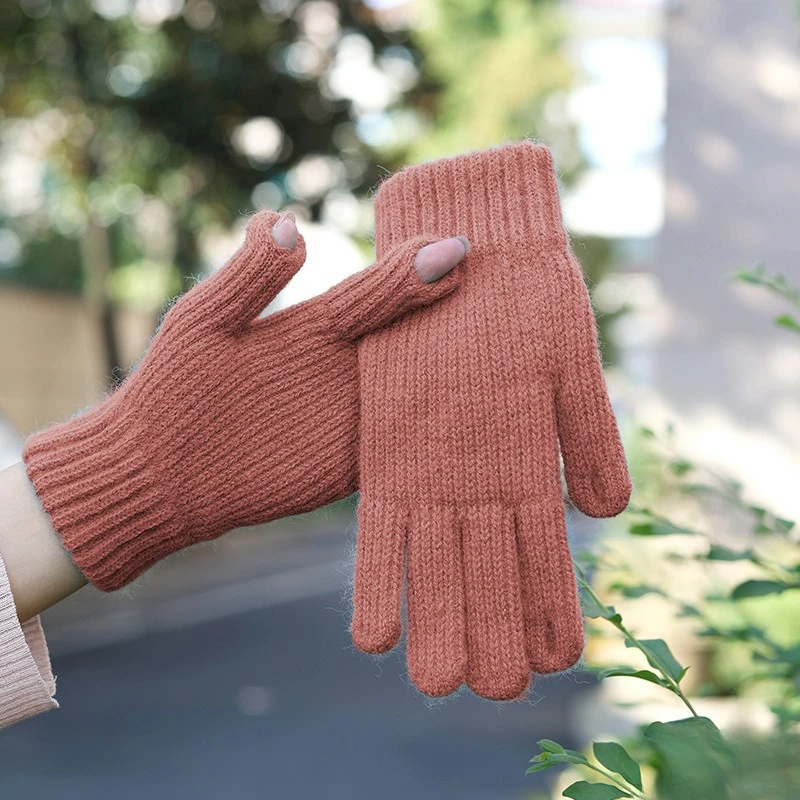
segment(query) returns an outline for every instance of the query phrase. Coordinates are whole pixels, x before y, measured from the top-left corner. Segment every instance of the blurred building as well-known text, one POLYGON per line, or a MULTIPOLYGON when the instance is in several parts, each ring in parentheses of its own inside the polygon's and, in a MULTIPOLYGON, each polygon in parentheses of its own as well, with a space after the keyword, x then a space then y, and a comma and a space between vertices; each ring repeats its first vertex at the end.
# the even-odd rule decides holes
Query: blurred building
MULTIPOLYGON (((0 289, 0 410, 15 427, 24 433, 29 433, 45 424, 67 418, 96 401, 107 389, 97 328, 90 315, 87 305, 78 298, 56 293, 45 293, 4 285, 0 289)), ((124 362, 129 365, 138 359, 152 331, 153 316, 127 309, 120 311, 116 319, 124 362)))
POLYGON ((658 0, 572 0, 571 53, 580 78, 566 105, 566 117, 575 125, 587 168, 565 198, 565 216, 571 230, 616 238, 622 247, 619 272, 597 287, 595 300, 601 313, 634 308, 614 326, 636 418, 657 425, 676 422, 681 450, 703 462, 717 465, 746 485, 753 496, 792 517, 800 513, 800 498, 790 478, 800 467, 800 352, 796 336, 771 324, 774 316, 791 309, 765 290, 731 281, 736 270, 763 263, 771 274, 785 274, 794 285, 800 285, 800 242, 795 232, 800 199, 800 27, 797 6, 778 0, 755 4, 742 0, 697 0, 687 3, 658 0))
POLYGON ((800 209, 800 21, 797 5, 783 0, 695 0, 674 5, 667 30, 668 68, 667 134, 665 148, 665 221, 654 266, 661 294, 657 313, 650 315, 656 366, 655 385, 667 403, 667 412, 681 421, 682 445, 691 453, 720 465, 745 483, 757 497, 788 515, 800 514, 796 477, 800 472, 800 349, 797 336, 771 325, 774 315, 791 310, 759 288, 731 284, 735 270, 763 263, 771 273, 784 273, 796 287, 800 284, 800 241, 797 222, 800 209))

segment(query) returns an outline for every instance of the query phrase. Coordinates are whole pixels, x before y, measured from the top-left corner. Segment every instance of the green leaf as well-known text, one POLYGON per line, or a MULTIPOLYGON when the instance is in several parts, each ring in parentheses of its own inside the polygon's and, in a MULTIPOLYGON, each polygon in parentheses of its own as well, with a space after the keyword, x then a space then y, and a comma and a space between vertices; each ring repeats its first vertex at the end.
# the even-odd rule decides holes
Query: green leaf
POLYGON ((593 752, 599 763, 611 771, 621 775, 626 781, 640 790, 642 789, 641 771, 639 765, 628 753, 623 746, 615 742, 595 742, 593 746, 593 752))
POLYGON ((628 798, 632 796, 619 788, 609 784, 601 783, 592 783, 585 781, 579 781, 572 784, 563 791, 562 796, 577 800, 617 800, 617 798, 628 798))
POLYGON ((749 550, 739 551, 735 551, 721 545, 712 544, 705 558, 709 560, 720 561, 728 561, 753 560, 753 553, 749 550))
POLYGON ((561 762, 546 759, 541 761, 535 762, 525 771, 525 775, 528 775, 543 771, 556 766, 561 762))
POLYGON ((688 494, 712 494, 716 495, 720 492, 717 487, 709 484, 697 482, 695 483, 684 483, 681 487, 681 492, 688 494))
POLYGON ((698 618, 702 617, 702 613, 699 608, 691 604, 685 603, 680 603, 679 611, 676 613, 676 617, 681 618, 698 618))
MULTIPOLYGON (((573 750, 567 750, 562 748, 560 751, 545 750, 530 760, 531 766, 527 769, 525 775, 545 770, 560 764, 588 765, 588 759, 583 754, 573 750)), ((543 740, 548 746, 555 747, 560 747, 557 743, 547 740, 543 740)))
POLYGON ((733 277, 736 280, 757 285, 764 283, 766 271, 764 265, 760 263, 751 268, 741 268, 737 270, 733 277))
POLYGON ((650 594, 657 594, 663 596, 664 592, 660 588, 647 585, 636 585, 632 586, 621 583, 613 583, 610 588, 620 592, 625 598, 634 599, 650 594))
POLYGON ((694 469, 694 465, 690 462, 684 459, 676 459, 670 463, 670 469, 676 476, 681 477, 685 475, 694 469))
POLYGON ((664 800, 726 800, 729 796, 726 778, 732 767, 730 750, 716 726, 708 719, 701 716, 667 723, 654 722, 644 729, 644 736, 655 749, 657 777, 656 787, 658 796, 664 800))
POLYGON ((585 755, 579 752, 574 750, 566 749, 563 754, 565 758, 569 759, 570 763, 577 764, 588 765, 589 762, 585 755))
POLYGON ((640 670, 630 667, 622 666, 603 669, 597 675, 598 680, 603 680, 610 677, 631 677, 641 679, 658 685, 664 687, 668 686, 664 680, 654 673, 648 670, 640 670))
POLYGON ((731 593, 731 598, 735 600, 779 594, 789 589, 794 588, 791 584, 787 584, 782 582, 767 580, 749 580, 735 587, 731 593))
POLYGON ((696 532, 686 528, 677 525, 664 518, 654 517, 651 520, 630 524, 627 531, 632 535, 647 537, 658 536, 681 535, 696 535, 696 532))
POLYGON ((591 618, 603 618, 613 622, 621 622, 621 616, 616 611, 613 606, 608 606, 599 602, 593 595, 586 590, 582 589, 580 593, 581 597, 581 602, 584 614, 591 618))
POLYGON ((792 316, 788 314, 784 314, 775 318, 773 322, 776 326, 784 328, 796 333, 800 334, 800 323, 792 316))
POLYGON ((795 527, 795 523, 791 520, 774 516, 766 509, 762 507, 749 505, 747 508, 756 520, 756 524, 753 528, 753 531, 758 534, 767 534, 775 532, 782 534, 788 533, 795 527))
POLYGON ((556 765, 566 763, 584 765, 588 765, 588 759, 582 753, 572 750, 566 749, 556 742, 548 739, 543 739, 536 742, 542 751, 530 760, 531 766, 526 773, 527 774, 544 770, 556 765))
POLYGON ((784 534, 790 532, 794 528, 796 524, 794 521, 782 518, 776 517, 775 520, 775 527, 777 531, 784 534))
POLYGON ((626 639, 625 643, 627 647, 641 649, 644 653, 650 665, 678 683, 686 673, 686 669, 678 662, 669 649, 668 645, 662 639, 655 639, 639 640, 638 644, 626 639))
POLYGON ((576 564, 576 570, 584 573, 589 569, 597 566, 600 562, 599 556, 593 552, 585 550, 582 550, 575 553, 574 559, 576 564))
POLYGON ((547 739, 544 739, 537 741, 537 744, 543 751, 551 753, 564 753, 565 749, 559 744, 551 740, 547 739))

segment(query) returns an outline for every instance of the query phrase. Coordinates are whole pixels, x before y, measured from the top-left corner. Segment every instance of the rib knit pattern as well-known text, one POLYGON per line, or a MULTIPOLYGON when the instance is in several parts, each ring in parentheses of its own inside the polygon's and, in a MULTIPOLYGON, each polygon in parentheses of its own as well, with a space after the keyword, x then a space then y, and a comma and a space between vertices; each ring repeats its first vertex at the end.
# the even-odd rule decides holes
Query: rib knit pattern
POLYGON ((421 280, 412 265, 416 252, 433 238, 414 237, 391 249, 379 263, 346 280, 323 295, 266 317, 257 316, 301 266, 306 256, 302 237, 294 249, 278 247, 270 233, 278 214, 263 211, 250 220, 244 246, 222 270, 193 288, 167 313, 142 362, 117 391, 84 415, 30 437, 23 454, 28 473, 53 525, 79 568, 96 587, 110 592, 126 584, 162 558, 195 542, 211 539, 231 529, 306 511, 353 493, 357 484, 358 401, 357 338, 453 291, 459 279, 455 273, 430 286, 421 280))
POLYGON ((599 360, 595 322, 582 271, 571 250, 561 221, 557 182, 548 148, 525 141, 407 168, 383 183, 376 197, 376 247, 379 255, 410 236, 467 236, 471 245, 460 290, 431 308, 415 312, 391 327, 365 338, 359 346, 361 389, 360 505, 352 632, 356 646, 370 653, 391 650, 401 634, 401 582, 407 577, 407 658, 410 677, 420 690, 432 696, 446 695, 466 682, 477 694, 494 699, 514 699, 525 692, 532 672, 546 673, 566 669, 579 659, 583 648, 583 625, 565 527, 559 456, 563 457, 571 501, 583 512, 596 517, 616 515, 626 507, 632 487, 599 360))
POLYGON ((53 698, 55 687, 46 646, 38 617, 20 625, 4 564, 0 557, 0 729, 50 709, 58 708, 58 704, 53 698))

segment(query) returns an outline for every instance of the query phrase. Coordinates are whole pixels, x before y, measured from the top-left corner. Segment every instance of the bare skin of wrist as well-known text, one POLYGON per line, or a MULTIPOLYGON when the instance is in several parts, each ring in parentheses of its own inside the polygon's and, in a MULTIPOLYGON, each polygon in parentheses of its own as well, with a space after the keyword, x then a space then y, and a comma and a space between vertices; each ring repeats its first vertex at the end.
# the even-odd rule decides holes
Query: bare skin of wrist
POLYGON ((0 550, 6 569, 20 622, 25 622, 84 586, 88 582, 74 564, 51 525, 47 514, 42 507, 25 470, 24 465, 20 462, 0 472, 0 550))

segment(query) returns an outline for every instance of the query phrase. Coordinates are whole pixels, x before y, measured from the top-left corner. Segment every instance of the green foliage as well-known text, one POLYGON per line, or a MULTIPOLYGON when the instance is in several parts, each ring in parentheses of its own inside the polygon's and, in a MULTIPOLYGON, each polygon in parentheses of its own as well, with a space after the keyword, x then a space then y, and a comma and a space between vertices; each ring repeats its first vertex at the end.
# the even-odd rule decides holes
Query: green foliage
POLYGON ((599 763, 611 771, 618 774, 630 784, 641 790, 642 786, 641 770, 638 763, 634 761, 622 745, 615 742, 595 742, 593 746, 593 752, 599 763))
POLYGON ((649 664, 675 683, 680 683, 689 667, 683 667, 672 654, 665 641, 658 639, 652 639, 633 641, 627 638, 625 642, 627 647, 640 649, 644 654, 649 664))
POLYGON ((617 800, 617 798, 628 798, 632 796, 620 789, 609 784, 601 783, 591 783, 584 781, 577 781, 564 790, 563 795, 574 800, 617 800))
MULTIPOLYGON (((548 135, 543 110, 546 99, 569 84, 568 62, 561 52, 562 23, 560 3, 550 0, 444 0, 419 4, 423 27, 417 31, 399 28, 364 0, 255 0, 101 4, 86 0, 7 3, 0 31, 0 146, 26 175, 11 191, 27 196, 8 205, 0 196, 0 234, 13 245, 0 259, 0 281, 87 295, 99 318, 112 320, 118 303, 158 306, 179 288, 187 289, 205 266, 201 261, 200 234, 229 227, 240 215, 260 207, 291 208, 305 217, 336 219, 334 203, 350 196, 356 206, 400 162, 498 143, 520 135, 548 135), (301 168, 318 176, 304 182, 298 179, 301 168), (359 80, 370 69, 373 80, 359 80)), ((108 373, 120 370, 114 324, 102 327, 108 373)), ((609 244, 599 241, 587 266, 596 281, 608 264, 609 244)), ((346 222, 341 226, 365 241, 363 222, 346 222)))
MULTIPOLYGON (((770 275, 764 266, 760 264, 751 269, 741 269, 734 276, 734 280, 764 288, 789 303, 796 308, 800 310, 800 290, 794 286, 782 275, 770 275)), ((774 318, 773 323, 778 326, 796 334, 800 334, 800 322, 793 314, 785 313, 774 318)))
POLYGON ((79 249, 77 242, 52 232, 46 232, 27 243, 23 259, 0 270, 0 282, 27 286, 36 289, 61 292, 74 295, 80 294, 82 286, 82 278, 79 249))
POLYGON ((733 765, 731 775, 732 792, 730 800, 797 800, 800 783, 800 761, 797 756, 800 751, 800 736, 782 734, 777 736, 739 736, 732 739, 731 744, 733 765))
POLYGON ((656 753, 657 788, 658 796, 664 800, 724 800, 729 797, 728 779, 732 765, 731 752, 717 727, 708 718, 694 717, 666 723, 655 722, 646 727, 643 734, 656 753))
POLYGON ((547 739, 544 739, 537 742, 542 752, 529 762, 533 765, 527 769, 525 775, 530 774, 547 769, 559 764, 566 764, 589 765, 588 759, 582 754, 576 751, 566 749, 557 743, 547 739))
POLYGON ((664 518, 643 509, 640 514, 645 518, 643 521, 632 522, 628 527, 628 531, 631 535, 638 536, 660 536, 683 535, 693 535, 694 531, 678 525, 664 518))
MULTIPOLYGON (((0 37, 0 113, 7 134, 0 147, 29 154, 35 160, 36 206, 23 204, 0 221, 23 242, 21 258, 2 277, 36 286, 74 291, 82 285, 81 258, 70 243, 81 240, 89 216, 110 232, 113 268, 158 257, 173 260, 185 275, 199 272, 195 237, 206 225, 227 225, 242 212, 253 208, 255 186, 268 187, 261 195, 277 206, 292 202, 307 206, 313 217, 319 213, 326 189, 317 195, 297 194, 288 173, 310 154, 328 156, 341 174, 330 188, 362 194, 380 178, 371 153, 355 126, 352 99, 329 92, 325 79, 344 34, 357 32, 377 63, 387 53, 417 59, 404 31, 386 31, 362 2, 314 5, 305 0, 283 3, 253 0, 179 4, 171 15, 154 18, 143 17, 139 6, 104 16, 90 0, 55 0, 47 3, 12 3, 4 9, 0 37), (154 199, 162 205, 173 245, 159 255, 148 251, 148 237, 132 236, 141 207, 154 199), (268 117, 281 133, 275 154, 260 154, 237 146, 237 132, 243 123, 268 117), (326 40, 314 39, 304 25, 306 11, 336 19, 326 40), (292 56, 298 43, 315 57, 306 68, 292 56), (53 258, 43 259, 38 240, 53 237, 53 258), (124 239, 139 241, 138 252, 124 254, 124 239)), ((269 132, 259 134, 263 146, 269 132)))
POLYGON ((425 55, 423 79, 417 94, 417 106, 430 109, 437 119, 437 125, 414 144, 408 155, 412 161, 498 144, 509 138, 547 134, 543 111, 546 99, 571 84, 571 69, 561 47, 565 30, 565 22, 559 4, 553 0, 440 0, 420 5, 421 23, 413 38, 425 55))
MULTIPOLYGON (((642 800, 786 800, 799 796, 800 778, 795 757, 800 750, 800 635, 796 623, 800 609, 800 543, 796 524, 748 501, 743 486, 689 461, 674 450, 671 427, 663 439, 651 429, 641 429, 641 440, 661 450, 649 457, 662 497, 641 492, 649 502, 626 512, 624 534, 656 548, 666 559, 703 568, 696 578, 699 599, 690 601, 677 595, 675 587, 640 577, 635 559, 625 559, 626 548, 602 548, 577 559, 575 564, 585 615, 607 623, 622 636, 627 647, 640 652, 650 669, 627 665, 598 668, 598 680, 614 677, 642 679, 679 697, 692 716, 675 721, 650 723, 626 748, 615 742, 595 742, 591 747, 593 759, 547 740, 538 742, 542 751, 531 760, 530 773, 567 763, 576 772, 601 775, 603 782, 576 781, 562 793, 572 799, 633 797, 642 800), (632 633, 618 608, 605 602, 594 588, 595 582, 631 601, 653 594, 674 606, 677 616, 702 627, 695 632, 719 653, 726 667, 743 656, 746 668, 726 676, 726 693, 763 700, 775 716, 778 734, 773 737, 740 737, 729 742, 710 719, 698 715, 683 685, 687 671, 662 639, 641 639, 632 633), (713 504, 716 521, 723 512, 731 524, 723 543, 697 523, 705 504, 713 504), (691 526, 656 507, 694 509, 691 526), (653 780, 643 780, 642 766, 646 767, 653 780)), ((772 278, 761 268, 739 276, 741 280, 766 287, 800 309, 800 293, 783 278, 772 278)), ((698 694, 722 693, 722 687, 706 684, 698 694)), ((775 324, 794 331, 794 326, 779 318, 775 324)))
POLYGON ((669 688, 669 684, 655 673, 649 670, 638 670, 634 668, 626 666, 619 666, 599 670, 597 674, 598 680, 603 680, 609 677, 632 677, 647 681, 656 684, 665 688, 669 688))
POLYGON ((637 669, 625 666, 614 667, 600 671, 599 677, 633 677, 657 684, 677 695, 694 715, 694 710, 690 702, 681 689, 680 684, 688 669, 680 664, 671 652, 665 641, 658 639, 639 640, 625 625, 621 615, 615 608, 604 603, 594 590, 587 578, 586 569, 576 562, 577 579, 580 590, 584 612, 588 617, 605 619, 622 634, 627 647, 637 649, 643 654, 648 663, 655 671, 637 669))
POLYGON ((740 584, 733 589, 731 593, 732 599, 738 600, 746 598, 767 596, 765 595, 779 594, 793 588, 800 588, 800 584, 788 584, 783 582, 768 580, 749 580, 740 584))

